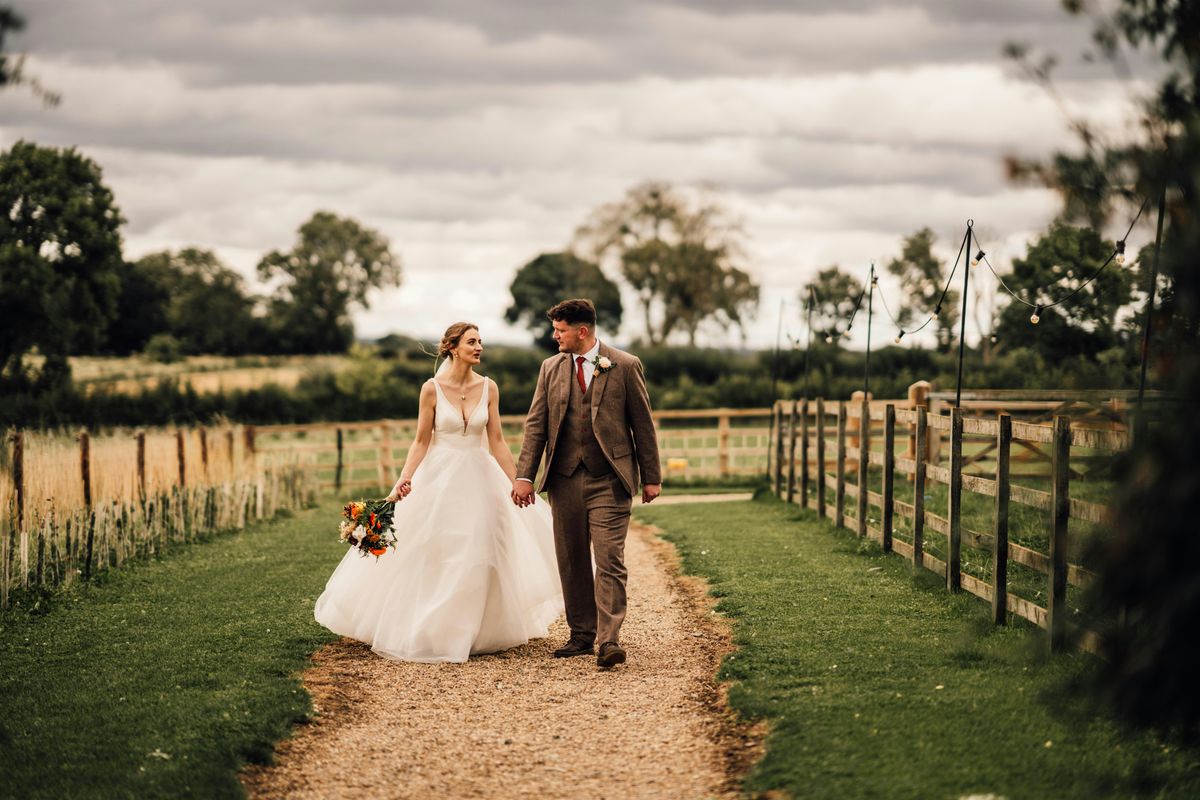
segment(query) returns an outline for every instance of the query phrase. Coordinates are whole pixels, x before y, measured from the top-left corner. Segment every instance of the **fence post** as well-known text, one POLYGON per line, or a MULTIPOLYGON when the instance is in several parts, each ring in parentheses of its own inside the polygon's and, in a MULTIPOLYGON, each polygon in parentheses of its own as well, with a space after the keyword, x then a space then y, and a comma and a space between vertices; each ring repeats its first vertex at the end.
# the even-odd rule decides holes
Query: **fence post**
POLYGON ((244 459, 250 463, 252 474, 255 470, 256 463, 256 431, 254 425, 245 426, 243 433, 245 450, 244 459))
POLYGON ((800 423, 801 456, 800 460, 801 468, 800 487, 801 507, 808 508, 809 504, 808 492, 809 486, 809 418, 808 398, 804 398, 801 402, 800 423))
POLYGON ((783 469, 782 461, 784 448, 783 439, 783 401, 776 401, 774 413, 774 426, 776 431, 774 461, 774 492, 777 497, 782 496, 783 469))
POLYGON ((793 400, 791 404, 791 408, 788 429, 788 461, 786 501, 790 504, 795 502, 795 474, 796 470, 795 455, 797 439, 797 414, 799 401, 793 400))
POLYGON ((731 428, 729 415, 724 413, 718 417, 718 471, 720 476, 724 477, 730 474, 730 456, 729 443, 731 428))
POLYGON ((949 530, 947 556, 946 587, 951 591, 959 592, 961 585, 961 527, 962 473, 963 468, 962 445, 963 425, 961 408, 956 407, 951 410, 951 445, 948 503, 949 530))
POLYGON ((82 428, 79 435, 81 464, 81 476, 84 498, 85 515, 88 521, 85 561, 83 577, 85 581, 90 580, 93 559, 95 524, 95 516, 93 506, 90 455, 90 436, 86 428, 82 428))
POLYGON ((894 517, 895 421, 895 406, 889 403, 885 407, 884 450, 883 480, 882 487, 882 513, 881 517, 882 533, 881 547, 886 552, 890 552, 892 548, 894 517))
POLYGON ((845 474, 846 450, 847 401, 838 401, 838 408, 836 430, 836 467, 835 500, 835 524, 837 528, 844 528, 844 520, 845 474))
POLYGON ((992 617, 995 625, 1005 625, 1007 617, 1007 572, 1010 483, 1010 459, 1012 432, 1011 415, 1001 412, 998 417, 996 488, 993 541, 992 617))
POLYGON ((867 489, 869 450, 869 428, 870 424, 869 401, 864 394, 861 406, 859 425, 858 489, 857 508, 857 533, 860 538, 865 538, 867 534, 867 510, 868 506, 867 489))
POLYGON ((199 436, 201 451, 202 469, 206 480, 208 474, 209 464, 208 444, 207 429, 202 426, 199 430, 199 436))
POLYGON ((146 435, 144 431, 139 430, 135 435, 137 451, 137 476, 140 502, 145 503, 147 497, 146 488, 146 466, 145 462, 146 454, 146 435))
POLYGON ((344 455, 343 428, 336 428, 336 454, 335 485, 335 489, 340 491, 342 484, 342 478, 344 462, 344 455))
POLYGON ((1060 649, 1067 641, 1066 587, 1067 581, 1067 554, 1069 507, 1070 418, 1064 415, 1054 417, 1053 433, 1052 486, 1052 528, 1049 546, 1050 570, 1048 584, 1047 622, 1049 631, 1049 646, 1052 651, 1060 649))
POLYGON ((926 471, 929 448, 927 410, 924 406, 918 406, 917 411, 915 466, 914 471, 913 532, 913 560, 914 568, 923 568, 924 497, 926 486, 926 471))
POLYGON ((825 519, 827 512, 825 470, 826 445, 825 440, 825 418, 824 399, 819 397, 816 401, 816 409, 817 489, 817 506, 819 515, 825 519))
POLYGON ((181 488, 186 487, 186 468, 185 453, 184 436, 182 430, 176 429, 176 445, 178 468, 178 483, 181 488))

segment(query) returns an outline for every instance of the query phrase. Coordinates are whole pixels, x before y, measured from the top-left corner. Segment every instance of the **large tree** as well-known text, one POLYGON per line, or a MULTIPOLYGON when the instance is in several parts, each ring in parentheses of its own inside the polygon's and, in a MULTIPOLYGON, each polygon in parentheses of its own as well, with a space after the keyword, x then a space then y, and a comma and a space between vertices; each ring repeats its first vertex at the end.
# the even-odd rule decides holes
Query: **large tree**
POLYGON ((1133 273, 1114 261, 1097 273, 1114 252, 1114 243, 1104 239, 1090 227, 1076 227, 1057 220, 1029 249, 1024 258, 1014 259, 1011 274, 1004 276, 1005 283, 1016 293, 1036 306, 1031 307, 1016 301, 1010 302, 1000 314, 996 337, 1008 347, 1025 347, 1038 351, 1049 361, 1080 355, 1093 355, 1118 344, 1117 314, 1132 298, 1133 273), (1031 324, 1031 316, 1039 304, 1045 306, 1061 300, 1060 304, 1040 310, 1038 324, 1031 324))
POLYGON ((800 292, 800 302, 806 306, 811 302, 813 308, 812 321, 814 338, 838 346, 843 336, 848 333, 856 307, 861 302, 864 286, 858 279, 843 271, 836 264, 819 271, 800 292))
MULTIPOLYGON (((1200 582, 1196 578, 1200 555, 1200 538, 1196 534, 1196 498, 1200 496, 1200 417, 1194 412, 1200 397, 1200 275, 1196 255, 1200 250, 1200 17, 1195 3, 1160 0, 1117 0, 1110 16, 1096 15, 1095 39, 1102 54, 1121 64, 1123 49, 1142 49, 1144 56, 1158 60, 1157 86, 1142 104, 1137 137, 1117 143, 1098 135, 1085 121, 1077 121, 1081 147, 1043 162, 1009 161, 1014 177, 1032 179, 1061 191, 1066 215, 1096 223, 1108 220, 1116 210, 1130 213, 1142 197, 1164 203, 1168 236, 1164 237, 1160 265, 1172 288, 1171 303, 1179 340, 1166 358, 1155 362, 1158 382, 1174 398, 1160 406, 1155 423, 1140 430, 1115 473, 1114 496, 1118 509, 1114 534, 1101 542, 1091 563, 1099 575, 1089 591, 1089 610, 1104 628, 1103 659, 1097 663, 1100 689, 1125 718, 1187 736, 1200 736, 1200 685, 1195 680, 1200 622, 1200 582)), ((1079 0, 1064 0, 1071 13, 1095 10, 1079 0)))
POLYGON ((177 252, 165 251, 150 254, 140 259, 134 268, 161 287, 167 297, 164 312, 165 330, 179 340, 185 352, 192 354, 243 354, 260 348, 262 344, 257 341, 257 322, 253 316, 254 299, 247 295, 243 278, 219 259, 212 251, 196 248, 185 248, 177 252))
POLYGON ((535 345, 550 352, 557 352, 557 346, 551 335, 551 327, 544 313, 551 307, 564 299, 583 297, 591 299, 597 310, 598 324, 614 332, 620 327, 623 311, 619 287, 605 275, 597 264, 580 258, 571 252, 542 253, 520 268, 510 286, 512 301, 505 315, 508 322, 522 324, 533 333, 535 345))
POLYGON ((900 256, 887 262, 886 270, 900 279, 901 298, 897 312, 897 322, 907 329, 917 318, 924 322, 932 312, 938 311, 935 332, 939 352, 947 352, 955 338, 956 325, 959 319, 958 291, 946 288, 948 278, 945 264, 933 254, 932 247, 935 240, 933 232, 927 226, 904 239, 900 256))
POLYGON ((386 237, 352 219, 339 217, 329 212, 318 212, 300 227, 296 245, 289 252, 271 251, 258 264, 258 274, 264 281, 275 281, 277 285, 269 306, 268 320, 274 336, 273 350, 299 353, 344 352, 353 340, 353 327, 350 315, 351 307, 367 308, 370 289, 401 285, 401 262, 391 251, 386 237))
POLYGON ((625 280, 636 294, 643 314, 647 340, 652 344, 661 344, 676 331, 684 332, 692 342, 701 324, 707 321, 742 327, 748 312, 757 304, 758 290, 749 274, 738 266, 743 254, 741 229, 722 206, 704 194, 691 197, 667 183, 652 180, 631 188, 622 200, 598 207, 576 232, 576 242, 597 261, 614 260, 625 280))
POLYGON ((95 351, 116 308, 122 259, 119 229, 122 219, 109 189, 103 183, 100 167, 73 149, 46 148, 20 141, 0 156, 0 235, 0 376, 14 377, 24 373, 24 357, 35 347, 45 356, 42 374, 45 383, 68 376, 67 355, 73 352, 95 351))

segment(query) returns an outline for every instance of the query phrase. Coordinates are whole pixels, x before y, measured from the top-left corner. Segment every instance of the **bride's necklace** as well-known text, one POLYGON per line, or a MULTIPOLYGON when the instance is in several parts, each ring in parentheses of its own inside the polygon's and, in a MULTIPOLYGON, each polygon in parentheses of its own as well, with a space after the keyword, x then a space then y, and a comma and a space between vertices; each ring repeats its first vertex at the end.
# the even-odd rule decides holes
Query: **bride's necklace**
POLYGON ((456 391, 459 391, 460 401, 460 414, 462 415, 463 425, 463 435, 467 435, 468 420, 465 406, 466 394, 465 384, 457 387, 456 391))

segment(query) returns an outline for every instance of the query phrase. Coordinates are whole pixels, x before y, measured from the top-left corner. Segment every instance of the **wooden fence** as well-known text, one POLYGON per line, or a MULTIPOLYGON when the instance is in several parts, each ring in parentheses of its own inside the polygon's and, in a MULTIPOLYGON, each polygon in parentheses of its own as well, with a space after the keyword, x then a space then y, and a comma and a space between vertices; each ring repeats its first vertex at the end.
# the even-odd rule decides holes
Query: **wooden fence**
MULTIPOLYGON (((360 422, 256 426, 255 431, 260 453, 295 453, 316 470, 319 489, 388 488, 395 482, 416 432, 416 419, 386 419, 360 422)), ((757 477, 766 475, 766 452, 769 439, 770 409, 715 409, 659 411, 654 414, 663 471, 668 480, 757 477)), ((515 456, 519 451, 523 432, 524 416, 501 416, 505 439, 515 456)))
POLYGON ((914 565, 941 575, 950 591, 966 590, 990 603, 994 624, 1005 624, 1009 612, 1048 630, 1050 648, 1060 648, 1078 632, 1083 648, 1096 651, 1095 632, 1074 629, 1068 609, 1068 587, 1086 587, 1094 575, 1069 558, 1070 526, 1104 526, 1112 517, 1108 506, 1071 495, 1073 446, 1087 462, 1107 458, 1128 446, 1128 433, 1116 426, 1088 427, 1058 413, 1048 424, 1019 421, 1007 412, 990 417, 969 416, 959 407, 938 415, 921 406, 904 409, 905 401, 827 401, 819 399, 777 402, 774 408, 773 469, 770 477, 775 494, 788 502, 811 508, 845 528, 851 515, 857 536, 877 540, 884 550, 899 553, 914 565), (1024 483, 1013 482, 1014 449, 1029 453, 1031 448, 1048 459, 1047 469, 1024 483), (989 530, 973 529, 964 524, 964 505, 975 494, 991 506, 989 530), (1013 592, 1009 563, 1042 576, 1043 586, 1030 597, 1013 592), (1014 536, 1012 503, 1047 515, 1014 536), (972 574, 963 567, 963 547, 985 554, 980 562, 990 561, 990 574, 972 574), (929 507, 936 485, 946 488, 945 517, 929 507), (933 451, 932 442, 945 442, 945 462, 933 451), (979 452, 987 452, 992 469, 983 469, 979 452), (1030 485, 1043 480, 1049 489, 1030 485), (933 544, 942 557, 929 552, 933 544))
POLYGON ((314 499, 311 481, 293 459, 257 453, 254 428, 228 428, 123 432, 94 436, 84 428, 75 438, 49 433, 14 431, 9 434, 0 467, 0 608, 8 607, 13 589, 51 589, 123 564, 127 559, 155 554, 169 543, 189 541, 201 534, 245 526, 250 521, 272 516, 280 508, 299 508, 314 499))

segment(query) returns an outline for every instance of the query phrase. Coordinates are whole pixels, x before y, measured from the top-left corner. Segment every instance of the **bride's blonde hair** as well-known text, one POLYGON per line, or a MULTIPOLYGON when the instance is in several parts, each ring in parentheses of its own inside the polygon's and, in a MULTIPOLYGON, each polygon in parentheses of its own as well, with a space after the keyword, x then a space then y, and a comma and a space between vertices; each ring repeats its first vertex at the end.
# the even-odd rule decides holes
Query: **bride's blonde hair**
POLYGON ((468 330, 473 329, 478 330, 478 326, 473 323, 464 321, 454 323, 447 328, 441 340, 438 352, 438 358, 449 358, 451 353, 458 347, 462 337, 468 330))

